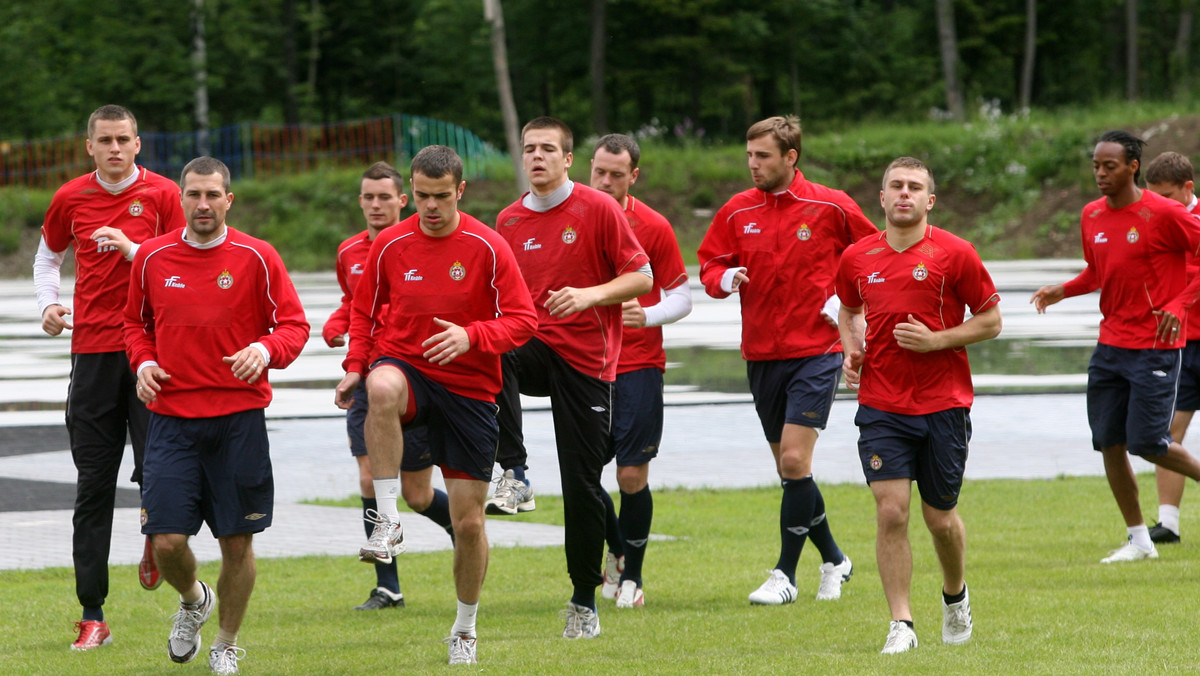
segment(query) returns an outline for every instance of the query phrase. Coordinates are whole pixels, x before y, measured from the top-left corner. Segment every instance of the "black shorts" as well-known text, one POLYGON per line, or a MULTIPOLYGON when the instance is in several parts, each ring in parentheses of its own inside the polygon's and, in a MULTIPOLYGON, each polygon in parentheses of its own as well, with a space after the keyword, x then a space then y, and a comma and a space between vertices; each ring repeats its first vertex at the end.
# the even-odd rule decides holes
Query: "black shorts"
POLYGON ((617 375, 614 387, 612 426, 612 443, 617 466, 639 466, 647 463, 657 456, 663 430, 663 373, 657 367, 649 367, 617 375))
POLYGON ((142 500, 143 516, 142 533, 198 534, 202 522, 206 522, 215 537, 261 532, 271 525, 273 506, 273 480, 264 410, 252 409, 227 415, 207 418, 182 418, 151 413, 147 434, 142 500))
POLYGON ((892 479, 916 479, 922 500, 936 509, 949 510, 955 507, 962 485, 971 434, 971 424, 968 408, 955 408, 923 415, 907 415, 886 412, 860 404, 854 423, 860 428, 859 455, 867 483, 892 479))
POLYGON ((403 424, 405 431, 405 447, 401 467, 402 471, 419 471, 435 464, 482 481, 491 481, 498 437, 497 407, 495 403, 474 399, 453 393, 403 360, 382 356, 372 364, 372 370, 386 364, 399 369, 404 373, 411 393, 411 405, 417 410, 408 412, 409 420, 403 424), (410 449, 408 429, 415 431, 425 429, 426 443, 415 443, 410 449))
POLYGON ((1181 367, 1174 410, 1190 412, 1200 409, 1200 339, 1187 342, 1182 352, 1181 367))
MULTIPOLYGON (((368 408, 365 378, 352 394, 352 406, 347 412, 346 423, 352 457, 366 456, 368 451, 366 446, 364 429, 368 408)), ((432 466, 433 462, 428 449, 427 429, 423 427, 404 430, 404 453, 401 466, 402 471, 420 471, 432 466)))
POLYGON ((1175 395, 1180 373, 1181 349, 1128 349, 1098 344, 1090 360, 1088 371, 1087 410, 1095 450, 1125 445, 1129 453, 1137 455, 1164 455, 1171 441, 1170 428, 1175 408, 1175 395))
POLYGON ((843 358, 841 353, 831 353, 796 359, 760 361, 747 361, 747 371, 751 390, 762 428, 768 442, 777 443, 781 440, 783 425, 787 423, 820 429, 825 428, 841 374, 843 358))

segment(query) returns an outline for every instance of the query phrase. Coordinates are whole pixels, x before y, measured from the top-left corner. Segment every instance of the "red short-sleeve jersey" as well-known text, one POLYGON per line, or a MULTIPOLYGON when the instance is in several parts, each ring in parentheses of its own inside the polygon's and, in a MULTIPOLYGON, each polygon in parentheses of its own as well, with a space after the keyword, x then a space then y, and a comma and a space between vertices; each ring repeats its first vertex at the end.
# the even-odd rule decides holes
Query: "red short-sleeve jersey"
POLYGON ((898 253, 887 244, 886 233, 860 240, 845 251, 839 263, 836 285, 839 298, 846 307, 865 307, 867 330, 865 355, 858 394, 858 402, 887 412, 910 415, 921 415, 959 407, 970 407, 973 401, 973 387, 966 348, 959 348, 920 353, 899 347, 893 334, 894 327, 910 315, 936 332, 963 324, 968 309, 975 315, 1000 302, 994 283, 970 242, 930 225, 923 240, 898 253))
MULTIPOLYGON (((656 211, 629 194, 624 214, 633 231, 649 258, 654 277, 653 289, 638 299, 643 308, 657 305, 663 297, 663 291, 687 283, 687 275, 676 236, 668 220, 656 211)), ((622 345, 617 372, 622 373, 652 367, 665 370, 666 357, 663 348, 662 326, 637 329, 623 328, 622 345)))

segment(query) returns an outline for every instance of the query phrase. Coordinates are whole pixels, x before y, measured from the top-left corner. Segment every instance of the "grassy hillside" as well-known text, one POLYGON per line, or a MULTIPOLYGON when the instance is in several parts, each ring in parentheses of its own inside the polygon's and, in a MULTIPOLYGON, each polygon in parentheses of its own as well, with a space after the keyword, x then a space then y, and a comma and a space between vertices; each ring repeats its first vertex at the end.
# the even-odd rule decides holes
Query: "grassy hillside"
MULTIPOLYGON (((931 122, 913 125, 835 125, 819 121, 807 124, 800 167, 810 179, 848 191, 869 217, 881 223, 878 189, 882 169, 894 157, 911 154, 928 162, 936 174, 938 201, 930 221, 971 239, 985 258, 1070 257, 1080 256, 1077 225, 1080 208, 1098 195, 1090 175, 1090 153, 1095 137, 1109 128, 1127 128, 1149 140, 1144 162, 1165 150, 1175 150, 1200 160, 1200 116, 1177 116, 1172 108, 1159 104, 1142 106, 1116 104, 1101 110, 1043 112, 1006 116, 982 110, 967 124, 931 122)), ((236 203, 230 213, 231 224, 274 242, 293 270, 330 269, 337 243, 364 226, 356 201, 360 170, 329 170, 288 177, 235 182, 236 203)), ((643 140, 643 160, 635 194, 667 216, 676 227, 687 262, 694 262, 695 250, 716 209, 732 194, 750 186, 742 144, 717 145, 651 138, 643 140)), ((0 190, 0 276, 27 276, 42 217, 50 198, 50 193, 12 188, 0 190)), ((488 178, 469 181, 462 209, 488 222, 515 197, 511 166, 502 161, 489 168, 488 178)), ((587 181, 590 144, 581 139, 571 174, 576 181, 587 181)))

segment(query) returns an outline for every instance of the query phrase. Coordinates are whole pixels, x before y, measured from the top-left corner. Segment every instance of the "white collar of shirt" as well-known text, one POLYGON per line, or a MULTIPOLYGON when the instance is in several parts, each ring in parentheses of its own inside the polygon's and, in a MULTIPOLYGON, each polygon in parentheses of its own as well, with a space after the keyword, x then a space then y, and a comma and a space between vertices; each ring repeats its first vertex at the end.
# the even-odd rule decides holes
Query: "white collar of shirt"
POLYGON ((545 197, 540 197, 536 195, 531 191, 527 193, 522 203, 527 208, 535 212, 544 213, 556 207, 566 201, 572 193, 574 185, 573 181, 568 179, 564 184, 545 197))
POLYGON ((96 175, 96 180, 105 190, 112 194, 117 194, 132 186, 138 179, 140 175, 140 170, 135 165, 135 171, 128 177, 116 183, 110 183, 103 180, 97 170, 96 175))
POLYGON ((214 248, 224 243, 227 238, 229 231, 227 225, 220 236, 208 242, 201 243, 190 241, 187 237, 187 228, 182 229, 182 238, 185 243, 194 248, 199 249, 209 249, 214 248))

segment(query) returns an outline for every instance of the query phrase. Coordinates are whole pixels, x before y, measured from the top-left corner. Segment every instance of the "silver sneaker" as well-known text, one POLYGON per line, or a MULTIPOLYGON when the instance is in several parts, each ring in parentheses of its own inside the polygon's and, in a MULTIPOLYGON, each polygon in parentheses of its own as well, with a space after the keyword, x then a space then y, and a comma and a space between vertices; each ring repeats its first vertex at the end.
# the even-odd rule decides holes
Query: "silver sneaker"
POLYGON ((450 646, 448 650, 449 654, 448 664, 452 665, 461 664, 472 664, 477 663, 476 650, 477 641, 476 637, 470 636, 463 634, 454 634, 442 641, 450 646))
POLYGON ((819 567, 821 575, 819 589, 816 596, 816 600, 835 600, 840 598, 842 584, 851 578, 853 571, 853 565, 848 556, 843 555, 844 559, 842 563, 836 565, 826 562, 819 567))
POLYGON ((514 515, 520 512, 527 512, 536 510, 536 505, 532 488, 523 481, 516 479, 512 470, 506 470, 503 475, 497 481, 497 486, 492 496, 485 504, 485 510, 487 514, 502 515, 514 515))
POLYGON ((603 573, 603 583, 601 589, 601 598, 606 599, 616 599, 620 588, 620 579, 624 569, 624 556, 617 557, 611 552, 606 552, 606 558, 605 567, 603 573))
POLYGON ((897 654, 906 652, 917 647, 918 643, 917 637, 913 629, 904 622, 899 620, 893 620, 890 624, 890 630, 880 654, 897 654))
POLYGON ((756 590, 749 595, 749 601, 755 605, 780 605, 794 602, 797 597, 797 589, 783 572, 778 569, 770 570, 768 579, 756 590))
POLYGON ((246 650, 236 646, 220 643, 210 649, 209 665, 211 672, 222 675, 239 674, 238 662, 245 657, 246 650))
POLYGON ((216 597, 211 587, 202 582, 203 598, 198 608, 190 608, 181 602, 178 612, 172 617, 173 625, 168 641, 168 652, 171 660, 178 663, 186 663, 195 658, 201 643, 201 628, 211 615, 216 603, 216 597))
POLYGON ((368 508, 365 513, 365 521, 374 524, 374 529, 366 545, 360 549, 359 560, 368 563, 377 563, 388 564, 393 561, 393 557, 404 552, 406 548, 404 542, 403 529, 398 521, 392 521, 390 517, 368 508))
POLYGON ((943 597, 943 610, 944 614, 942 632, 943 644, 954 645, 965 643, 971 638, 973 624, 970 604, 969 593, 964 584, 964 597, 962 601, 952 604, 946 604, 943 597))
POLYGON ((594 638, 600 634, 600 626, 597 611, 568 602, 566 609, 560 613, 566 622, 563 637, 569 639, 594 638))

